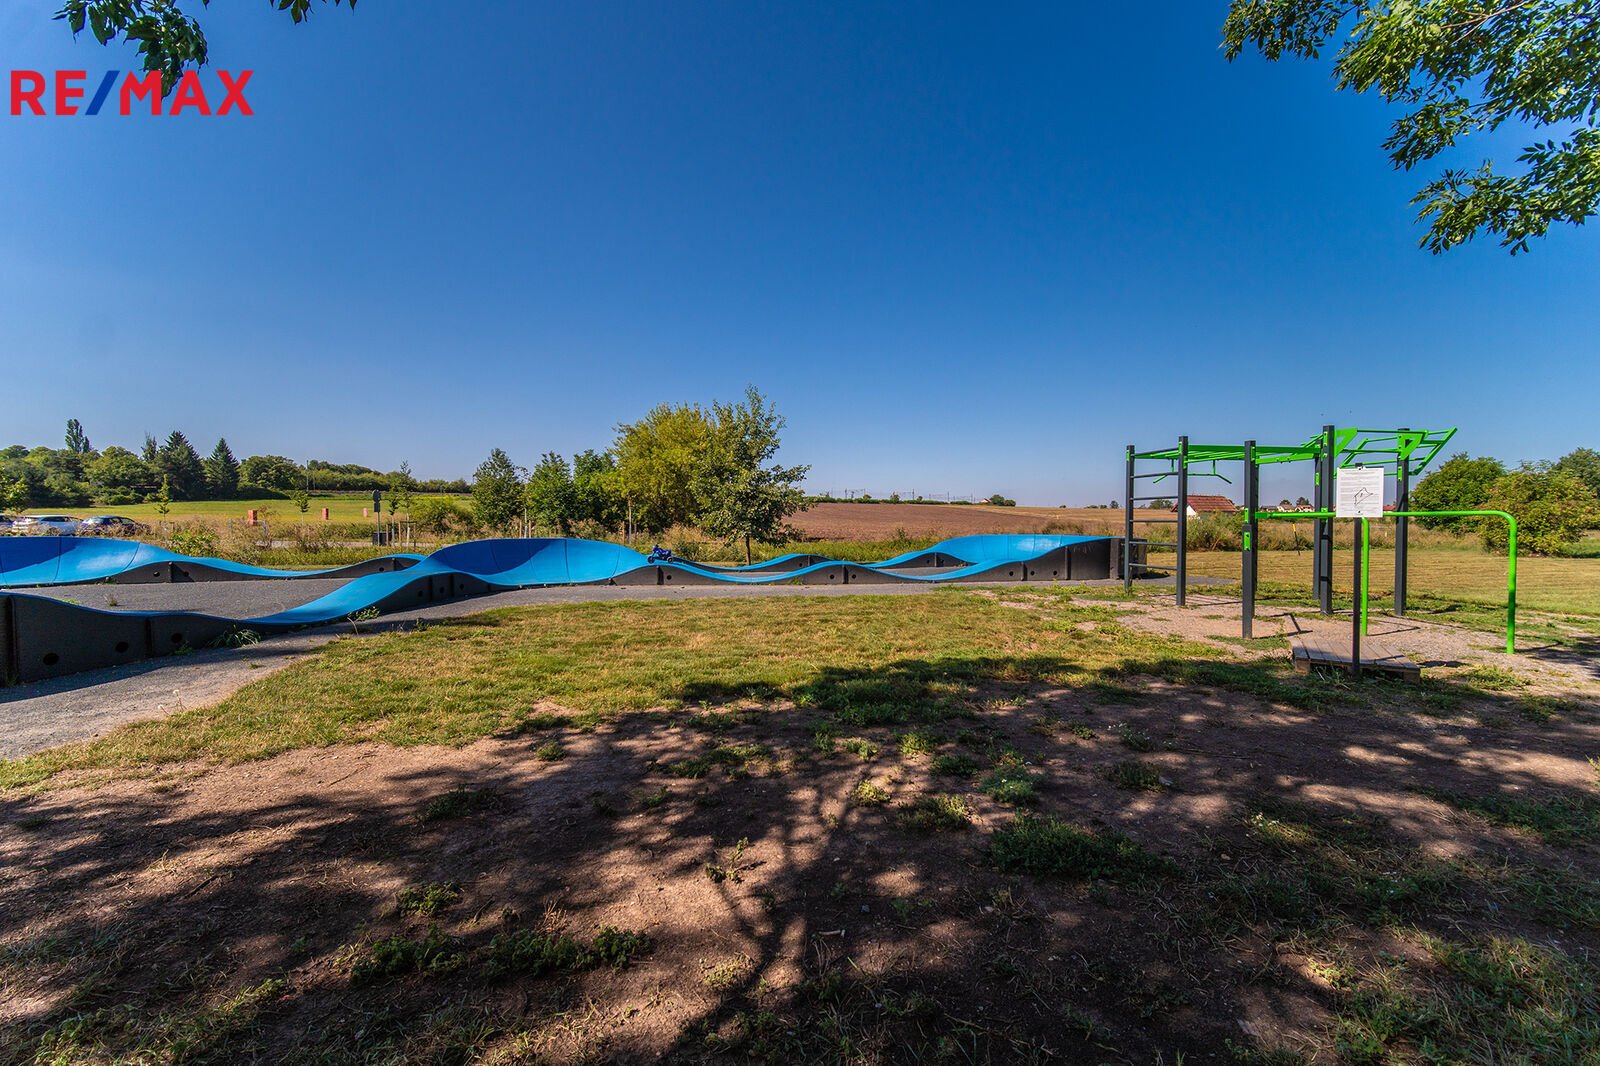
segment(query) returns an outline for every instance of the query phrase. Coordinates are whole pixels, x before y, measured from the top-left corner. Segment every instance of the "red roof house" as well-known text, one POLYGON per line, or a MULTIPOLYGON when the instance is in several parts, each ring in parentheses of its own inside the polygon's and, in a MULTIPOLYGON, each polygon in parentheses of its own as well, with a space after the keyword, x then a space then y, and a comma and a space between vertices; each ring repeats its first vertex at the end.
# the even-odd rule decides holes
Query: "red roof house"
MULTIPOLYGON (((1232 501, 1225 497, 1217 495, 1191 495, 1187 497, 1188 506, 1186 510, 1187 517, 1196 517, 1202 513, 1212 513, 1231 514, 1236 513, 1240 510, 1232 501)), ((1170 513, 1176 513, 1178 509, 1176 504, 1171 509, 1170 513)))

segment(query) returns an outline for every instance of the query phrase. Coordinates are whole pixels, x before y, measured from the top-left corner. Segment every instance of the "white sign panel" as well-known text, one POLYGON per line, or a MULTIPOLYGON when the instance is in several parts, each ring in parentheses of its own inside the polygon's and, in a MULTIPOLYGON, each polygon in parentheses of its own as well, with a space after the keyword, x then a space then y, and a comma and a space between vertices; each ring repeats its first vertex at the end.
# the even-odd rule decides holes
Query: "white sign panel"
POLYGON ((1336 517, 1341 518, 1384 518, 1384 472, 1381 467, 1342 468, 1336 474, 1336 517))

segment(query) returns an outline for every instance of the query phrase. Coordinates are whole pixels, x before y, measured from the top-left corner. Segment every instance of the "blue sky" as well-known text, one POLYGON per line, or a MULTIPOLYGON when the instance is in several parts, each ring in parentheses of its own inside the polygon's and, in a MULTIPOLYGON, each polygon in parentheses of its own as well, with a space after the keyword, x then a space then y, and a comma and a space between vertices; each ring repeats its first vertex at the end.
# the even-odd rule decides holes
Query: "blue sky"
MULTIPOLYGON (((81 418, 97 447, 181 428, 204 450, 225 434, 239 456, 269 452, 394 468, 404 458, 423 476, 466 476, 494 445, 529 466, 544 452, 607 446, 614 426, 660 403, 734 399, 754 381, 788 418, 784 461, 812 463, 812 490, 1007 495, 1037 505, 1119 498, 1124 444, 1304 440, 1324 425, 1459 427, 1458 448, 1513 461, 1599 445, 1600 234, 1567 226, 1514 260, 1491 240, 1436 257, 1418 249, 1410 195, 1429 175, 1394 173, 1380 147, 1392 114, 1379 100, 1334 93, 1325 64, 1224 61, 1217 43, 1226 5, 900 4, 434 2, 363 0, 355 11, 322 6, 298 27, 262 0, 198 6, 215 69, 251 69, 251 117, 0 117, 0 439, 58 445, 66 418, 81 418)), ((69 37, 50 0, 17 0, 0 13, 5 68, 104 70, 137 66, 131 48, 69 37)), ((1470 145, 1455 160, 1512 159, 1518 137, 1470 145)))

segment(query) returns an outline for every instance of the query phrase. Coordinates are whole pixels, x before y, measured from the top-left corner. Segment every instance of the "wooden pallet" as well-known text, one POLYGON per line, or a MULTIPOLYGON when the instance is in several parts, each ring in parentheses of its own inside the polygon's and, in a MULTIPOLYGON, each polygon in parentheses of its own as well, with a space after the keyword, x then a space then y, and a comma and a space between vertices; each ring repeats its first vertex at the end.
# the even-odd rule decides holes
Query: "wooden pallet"
MULTIPOLYGON (((1299 673, 1309 673, 1314 667, 1348 673, 1351 666, 1350 640, 1309 634, 1290 637, 1293 666, 1299 673)), ((1361 666, 1363 673, 1373 673, 1409 681, 1419 680, 1421 673, 1421 666, 1377 641, 1362 639, 1361 666)))

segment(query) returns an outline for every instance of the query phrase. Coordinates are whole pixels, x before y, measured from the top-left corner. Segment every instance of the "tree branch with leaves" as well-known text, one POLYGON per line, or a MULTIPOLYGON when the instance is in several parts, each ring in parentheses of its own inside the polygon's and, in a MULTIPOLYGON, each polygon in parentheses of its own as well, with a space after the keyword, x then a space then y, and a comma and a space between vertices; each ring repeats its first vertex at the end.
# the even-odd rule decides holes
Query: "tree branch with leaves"
MULTIPOLYGON (((175 0, 68 0, 53 18, 67 22, 74 36, 87 28, 102 46, 119 39, 137 43, 144 70, 161 72, 163 96, 170 93, 186 69, 203 67, 208 61, 207 44, 199 23, 181 10, 175 0)), ((279 10, 287 11, 295 23, 301 23, 311 11, 311 0, 267 0, 279 10)), ((356 0, 331 0, 336 5, 346 2, 353 10, 356 0)), ((211 0, 199 0, 202 7, 208 7, 211 0)))
POLYGON ((1384 146, 1396 168, 1408 171, 1440 155, 1471 134, 1493 132, 1508 123, 1527 128, 1534 137, 1518 157, 1519 173, 1504 172, 1490 159, 1475 168, 1446 167, 1412 197, 1429 229, 1419 244, 1437 254, 1484 234, 1493 234, 1515 255, 1558 223, 1582 224, 1600 204, 1600 0, 1518 0, 1496 3, 1466 0, 1234 0, 1222 30, 1230 61, 1252 46, 1271 62, 1288 55, 1310 59, 1337 41, 1334 72, 1339 90, 1371 91, 1410 110, 1395 121, 1384 146), (1561 136, 1537 138, 1554 126, 1561 136))

